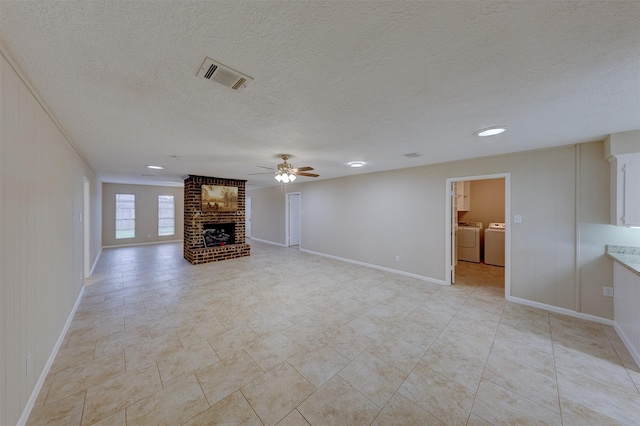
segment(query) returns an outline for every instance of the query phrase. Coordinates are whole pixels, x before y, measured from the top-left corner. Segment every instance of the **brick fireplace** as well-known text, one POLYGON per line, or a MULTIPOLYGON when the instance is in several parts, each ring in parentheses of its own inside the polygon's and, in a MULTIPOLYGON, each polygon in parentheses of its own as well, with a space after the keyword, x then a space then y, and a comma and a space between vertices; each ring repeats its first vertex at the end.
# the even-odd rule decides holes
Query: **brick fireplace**
POLYGON ((198 264, 242 257, 250 255, 250 246, 245 243, 245 180, 233 180, 211 177, 188 175, 184 180, 184 258, 192 264, 198 264), (210 202, 203 200, 203 184, 207 187, 222 187, 225 193, 230 189, 237 188, 237 200, 230 198, 228 203, 214 201, 210 202), (237 203, 237 209, 233 210, 234 202, 237 203))

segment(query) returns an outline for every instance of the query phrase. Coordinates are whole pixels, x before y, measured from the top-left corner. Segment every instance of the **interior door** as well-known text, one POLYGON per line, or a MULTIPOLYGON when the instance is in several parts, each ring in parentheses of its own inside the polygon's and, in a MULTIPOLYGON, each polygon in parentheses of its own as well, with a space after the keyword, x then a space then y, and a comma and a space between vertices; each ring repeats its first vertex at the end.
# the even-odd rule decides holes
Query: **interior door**
POLYGON ((451 275, 451 284, 455 284, 455 268, 457 264, 457 238, 458 216, 458 211, 456 191, 457 182, 451 182, 450 193, 450 209, 451 213, 450 222, 450 235, 451 243, 450 241, 451 251, 450 271, 451 275))
POLYGON ((251 197, 247 196, 245 200, 245 237, 247 238, 251 238, 251 220, 252 214, 251 197))
POLYGON ((300 245, 300 194, 291 193, 293 194, 288 194, 289 198, 289 210, 288 214, 289 220, 289 241, 288 245, 291 246, 300 245))

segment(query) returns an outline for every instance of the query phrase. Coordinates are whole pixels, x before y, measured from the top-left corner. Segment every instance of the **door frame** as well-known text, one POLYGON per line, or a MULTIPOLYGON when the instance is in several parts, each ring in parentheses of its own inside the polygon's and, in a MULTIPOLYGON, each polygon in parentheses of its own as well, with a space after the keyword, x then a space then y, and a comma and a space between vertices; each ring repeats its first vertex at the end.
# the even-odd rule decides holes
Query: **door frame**
POLYGON ((252 228, 252 200, 251 196, 246 196, 245 199, 245 238, 251 238, 252 228))
POLYGON ((445 189, 446 196, 445 202, 445 282, 448 286, 452 284, 452 272, 454 269, 452 265, 452 246, 453 242, 452 231, 452 206, 451 197, 456 196, 450 192, 454 183, 460 181, 469 181, 499 179, 504 178, 505 192, 505 221, 507 224, 505 231, 505 299, 511 296, 511 283, 510 279, 511 273, 511 231, 512 227, 511 214, 511 173, 499 173, 495 174, 446 178, 445 189))
POLYGON ((90 205, 90 180, 86 177, 84 177, 83 184, 83 278, 89 278, 91 274, 91 251, 90 247, 91 241, 91 226, 90 219, 91 221, 90 212, 91 212, 90 205))
POLYGON ((285 247, 291 247, 290 240, 290 197, 293 195, 298 195, 299 199, 299 206, 298 213, 299 221, 298 219, 299 228, 298 233, 300 237, 300 244, 298 244, 299 250, 302 245, 301 223, 302 217, 302 213, 301 192, 290 192, 286 193, 285 202, 285 247))

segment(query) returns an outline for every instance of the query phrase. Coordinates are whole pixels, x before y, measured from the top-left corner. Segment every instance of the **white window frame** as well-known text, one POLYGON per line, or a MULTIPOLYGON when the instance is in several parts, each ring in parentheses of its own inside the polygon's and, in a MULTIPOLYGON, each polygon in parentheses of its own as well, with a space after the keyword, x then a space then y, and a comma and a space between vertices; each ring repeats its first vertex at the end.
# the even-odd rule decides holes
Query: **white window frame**
POLYGON ((136 206, 135 194, 122 194, 118 193, 115 197, 115 239, 130 239, 135 238, 136 230, 136 220, 135 216, 136 206), (131 202, 132 201, 134 206, 130 209, 131 211, 131 217, 119 218, 119 210, 125 207, 121 207, 119 203, 131 202), (133 227, 129 226, 127 229, 119 228, 119 221, 127 221, 133 224, 133 227), (130 196, 134 198, 131 200, 119 200, 119 196, 130 196))
POLYGON ((158 222, 157 233, 159 237, 170 236, 175 235, 176 231, 176 216, 175 199, 175 195, 166 195, 160 194, 162 195, 158 195, 158 206, 157 204, 158 212, 158 222), (172 208, 172 217, 161 217, 161 197, 170 197, 172 201, 171 200, 172 208), (173 222, 172 229, 171 233, 161 233, 161 229, 169 227, 160 225, 162 220, 172 220, 173 222))

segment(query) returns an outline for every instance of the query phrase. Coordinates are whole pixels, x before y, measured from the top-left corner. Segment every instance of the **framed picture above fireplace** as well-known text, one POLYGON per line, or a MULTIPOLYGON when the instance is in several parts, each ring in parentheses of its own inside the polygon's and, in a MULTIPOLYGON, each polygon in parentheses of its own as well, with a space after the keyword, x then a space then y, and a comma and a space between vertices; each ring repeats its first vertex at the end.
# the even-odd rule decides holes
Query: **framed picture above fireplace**
POLYGON ((225 212, 234 211, 238 211, 238 187, 210 185, 202 185, 201 189, 202 211, 225 212))

